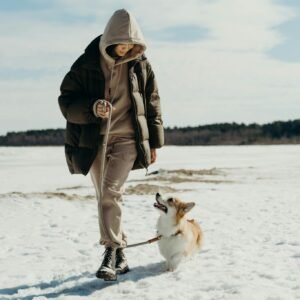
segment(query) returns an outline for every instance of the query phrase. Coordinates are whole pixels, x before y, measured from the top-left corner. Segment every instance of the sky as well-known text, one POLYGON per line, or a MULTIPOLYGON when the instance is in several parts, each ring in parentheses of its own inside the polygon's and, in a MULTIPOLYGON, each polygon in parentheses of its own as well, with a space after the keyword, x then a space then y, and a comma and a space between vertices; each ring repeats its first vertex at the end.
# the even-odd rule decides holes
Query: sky
POLYGON ((157 78, 165 126, 195 126, 214 123, 233 122, 249 124, 254 122, 260 124, 280 120, 285 121, 299 118, 300 106, 300 42, 299 38, 300 20, 300 2, 296 0, 182 0, 124 1, 92 0, 21 0, 0 0, 0 135, 13 131, 22 131, 32 129, 65 128, 65 122, 58 105, 59 88, 63 78, 77 57, 81 55, 88 44, 97 36, 102 33, 108 20, 115 10, 122 8, 130 10, 136 18, 144 34, 148 46, 146 53, 157 78))

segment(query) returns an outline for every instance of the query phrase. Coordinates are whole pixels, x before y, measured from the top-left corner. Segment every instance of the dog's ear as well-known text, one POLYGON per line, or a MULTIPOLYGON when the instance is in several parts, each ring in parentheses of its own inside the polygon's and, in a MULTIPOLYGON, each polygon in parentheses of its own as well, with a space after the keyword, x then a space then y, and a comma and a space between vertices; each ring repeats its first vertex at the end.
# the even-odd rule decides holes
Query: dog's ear
POLYGON ((184 210, 185 213, 188 213, 195 205, 195 203, 193 202, 188 202, 190 203, 186 203, 184 210))

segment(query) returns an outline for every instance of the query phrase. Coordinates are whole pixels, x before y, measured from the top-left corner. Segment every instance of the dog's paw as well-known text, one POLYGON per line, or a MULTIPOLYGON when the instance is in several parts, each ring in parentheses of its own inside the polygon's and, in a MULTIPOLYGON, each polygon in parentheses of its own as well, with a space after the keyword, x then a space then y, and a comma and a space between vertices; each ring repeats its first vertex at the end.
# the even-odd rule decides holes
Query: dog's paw
POLYGON ((173 272, 175 270, 174 266, 173 266, 168 262, 166 262, 166 267, 165 271, 168 272, 173 272))

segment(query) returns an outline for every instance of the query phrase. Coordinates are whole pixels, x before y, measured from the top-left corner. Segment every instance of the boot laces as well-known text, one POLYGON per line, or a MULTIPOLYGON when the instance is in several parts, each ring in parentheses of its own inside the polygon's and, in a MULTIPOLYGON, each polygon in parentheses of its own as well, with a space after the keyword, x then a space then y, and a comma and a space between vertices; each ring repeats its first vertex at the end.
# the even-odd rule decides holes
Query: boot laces
POLYGON ((113 253, 113 249, 111 247, 107 247, 109 248, 106 248, 103 254, 104 256, 103 263, 101 264, 105 265, 108 265, 109 263, 112 259, 113 253))
POLYGON ((121 263, 120 262, 125 260, 126 259, 125 257, 125 253, 124 255, 123 249, 119 248, 116 250, 116 257, 117 263, 121 263))

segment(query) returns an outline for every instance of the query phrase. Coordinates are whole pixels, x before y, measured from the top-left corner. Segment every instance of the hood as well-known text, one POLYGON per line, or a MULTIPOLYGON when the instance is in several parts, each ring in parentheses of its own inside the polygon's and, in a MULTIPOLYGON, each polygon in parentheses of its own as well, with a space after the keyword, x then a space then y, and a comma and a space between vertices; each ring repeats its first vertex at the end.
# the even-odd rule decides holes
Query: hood
POLYGON ((143 35, 137 22, 133 15, 128 11, 124 9, 120 9, 115 12, 110 19, 107 24, 103 34, 100 41, 99 46, 101 54, 109 65, 115 65, 130 61, 139 57, 143 54, 146 49, 146 44, 143 35), (123 57, 115 61, 112 57, 107 54, 106 49, 109 46, 115 44, 134 44, 134 47, 123 57))

